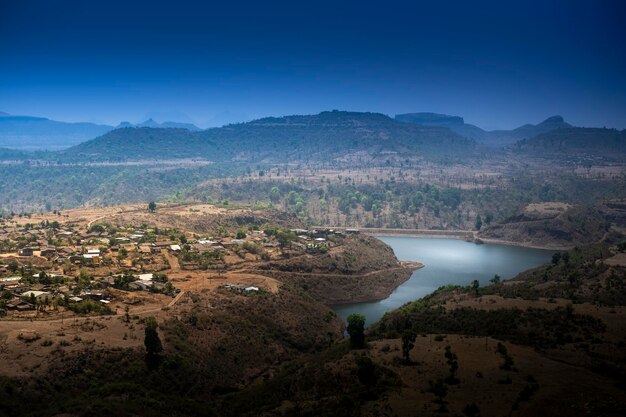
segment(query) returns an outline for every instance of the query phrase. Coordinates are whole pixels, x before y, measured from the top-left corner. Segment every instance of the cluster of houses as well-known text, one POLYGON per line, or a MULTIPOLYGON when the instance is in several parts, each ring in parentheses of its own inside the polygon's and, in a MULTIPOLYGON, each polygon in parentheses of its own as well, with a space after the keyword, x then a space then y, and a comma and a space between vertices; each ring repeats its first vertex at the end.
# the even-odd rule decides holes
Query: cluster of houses
POLYGON ((131 291, 146 291, 164 293, 168 290, 171 295, 179 291, 167 283, 165 278, 157 279, 158 274, 150 273, 131 275, 114 275, 92 279, 88 285, 81 285, 72 278, 53 274, 46 274, 46 277, 54 282, 49 284, 38 282, 41 276, 40 274, 33 274, 34 282, 29 277, 15 276, 4 277, 0 278, 0 293, 3 301, 0 305, 0 316, 14 311, 18 313, 38 310, 43 311, 50 307, 54 308, 60 305, 67 306, 85 301, 94 301, 108 306, 115 297, 114 292, 110 290, 115 287, 120 277, 132 277, 131 281, 126 285, 125 289, 131 291))
POLYGON ((105 281, 95 281, 87 288, 80 288, 72 283, 68 277, 52 274, 45 274, 49 279, 54 280, 55 284, 45 284, 37 281, 41 274, 33 274, 34 282, 30 277, 14 276, 0 278, 0 292, 3 302, 0 306, 0 315, 6 315, 8 311, 25 312, 38 310, 43 311, 49 308, 55 308, 59 305, 67 305, 71 303, 79 303, 86 300, 90 300, 104 304, 110 304, 112 296, 108 289, 110 285, 105 281))
MULTIPOLYGON (((163 279, 154 280, 154 273, 146 271, 162 271, 170 268, 169 259, 177 256, 181 269, 194 269, 194 259, 180 255, 211 253, 246 253, 246 243, 270 250, 280 245, 279 240, 270 233, 258 230, 240 232, 235 236, 189 239, 162 231, 128 228, 109 232, 104 227, 96 230, 76 227, 72 225, 42 224, 22 226, 0 226, 0 295, 0 314, 13 310, 18 312, 55 307, 62 298, 64 305, 90 300, 107 305, 112 300, 109 288, 119 286, 119 272, 124 271, 124 290, 172 293, 176 290, 163 279), (77 275, 83 268, 89 271, 89 276, 95 276, 88 285, 79 286, 77 275), (37 277, 44 271, 44 279, 29 279, 28 273, 37 277)), ((326 250, 338 244, 340 238, 359 232, 355 229, 338 230, 328 229, 291 229, 290 247, 308 251, 326 250)), ((241 288, 234 286, 230 290, 248 293, 259 291, 253 287, 241 288)))

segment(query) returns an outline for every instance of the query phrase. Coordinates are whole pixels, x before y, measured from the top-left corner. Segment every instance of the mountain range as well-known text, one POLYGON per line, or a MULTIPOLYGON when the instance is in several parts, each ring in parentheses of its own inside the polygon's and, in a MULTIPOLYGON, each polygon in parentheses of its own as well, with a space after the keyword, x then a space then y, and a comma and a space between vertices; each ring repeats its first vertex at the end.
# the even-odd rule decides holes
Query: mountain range
POLYGON ((62 153, 62 157, 80 160, 114 160, 147 159, 200 158, 216 161, 253 162, 320 161, 340 160, 349 163, 365 163, 372 160, 382 160, 423 156, 431 158, 466 155, 477 150, 476 141, 464 137, 444 127, 434 126, 421 126, 399 122, 383 114, 336 111, 328 111, 316 115, 273 117, 194 132, 184 129, 140 128, 127 128, 117 129, 95 139, 68 149, 62 153))
POLYGON ((172 122, 159 123, 151 118, 139 124, 124 122, 116 127, 86 123, 69 123, 28 116, 12 116, 0 112, 0 148, 0 157, 7 159, 28 159, 34 156, 25 151, 45 149, 59 152, 38 153, 36 157, 78 161, 126 161, 131 160, 196 158, 225 162, 256 162, 279 163, 298 161, 336 162, 348 164, 383 162, 389 160, 425 158, 438 160, 449 157, 468 157, 504 149, 523 154, 556 157, 578 156, 621 157, 626 153, 626 132, 613 129, 572 127, 559 116, 553 116, 535 125, 529 124, 510 130, 487 131, 465 122, 463 117, 432 113, 414 113, 397 115, 393 118, 379 113, 351 112, 334 110, 312 115, 298 115, 266 118, 202 130, 192 124, 172 122))
MULTIPOLYGON (((58 150, 70 147, 102 135, 117 128, 113 126, 83 122, 76 123, 56 121, 41 117, 12 115, 0 111, 0 147, 24 150, 58 150)), ((124 122, 117 127, 148 127, 171 128, 182 128, 196 131, 201 129, 192 124, 171 122, 158 123, 151 118, 144 122, 136 125, 124 122)))
POLYGON ((467 124, 462 117, 433 113, 408 113, 395 115, 396 120, 404 122, 427 126, 438 126, 445 127, 463 136, 474 139, 480 143, 489 146, 501 147, 510 145, 519 140, 531 138, 537 135, 557 129, 568 128, 573 126, 565 122, 561 116, 553 116, 536 125, 531 124, 527 124, 511 130, 498 130, 490 131, 484 130, 477 126, 471 124, 467 124))

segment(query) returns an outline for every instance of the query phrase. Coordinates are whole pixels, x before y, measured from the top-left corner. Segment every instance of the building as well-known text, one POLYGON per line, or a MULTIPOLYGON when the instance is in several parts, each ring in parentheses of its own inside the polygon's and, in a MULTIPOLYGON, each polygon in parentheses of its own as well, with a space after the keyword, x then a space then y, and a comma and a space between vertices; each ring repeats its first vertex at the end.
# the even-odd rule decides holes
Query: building
POLYGON ((20 293, 20 298, 25 299, 30 299, 33 297, 37 300, 51 300, 52 296, 52 294, 48 292, 42 291, 38 291, 30 290, 32 291, 27 291, 21 294, 20 293))
POLYGON ((31 247, 27 247, 19 250, 18 253, 19 256, 33 256, 35 248, 31 247))

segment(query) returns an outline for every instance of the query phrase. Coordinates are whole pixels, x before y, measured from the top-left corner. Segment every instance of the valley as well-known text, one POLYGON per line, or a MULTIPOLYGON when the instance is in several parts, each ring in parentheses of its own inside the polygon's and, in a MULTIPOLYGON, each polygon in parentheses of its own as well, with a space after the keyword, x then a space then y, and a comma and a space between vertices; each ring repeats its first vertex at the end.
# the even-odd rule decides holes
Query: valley
POLYGON ((162 127, 123 127, 61 151, 0 150, 0 213, 0 359, 8 365, 0 369, 0 413, 32 415, 127 415, 314 416, 511 415, 621 415, 626 406, 623 395, 625 326, 623 241, 626 237, 626 151, 620 132, 577 128, 554 118, 507 132, 478 132, 469 125, 431 125, 396 120, 381 114, 332 111, 316 115, 269 118, 207 130, 162 127), (363 318, 360 344, 353 341, 355 319, 363 318), (465 130, 479 135, 464 138, 465 130))

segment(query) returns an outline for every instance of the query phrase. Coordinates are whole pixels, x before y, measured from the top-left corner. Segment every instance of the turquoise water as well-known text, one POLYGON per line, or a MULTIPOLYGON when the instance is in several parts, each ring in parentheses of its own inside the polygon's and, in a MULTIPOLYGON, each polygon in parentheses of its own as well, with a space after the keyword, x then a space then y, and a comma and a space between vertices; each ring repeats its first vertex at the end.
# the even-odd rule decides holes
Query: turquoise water
POLYGON ((380 319, 385 312, 398 308, 406 303, 420 298, 447 284, 468 285, 476 278, 482 285, 487 285, 496 273, 503 279, 512 278, 521 272, 538 266, 550 260, 554 251, 493 244, 476 244, 454 239, 403 237, 378 237, 392 247, 398 259, 422 262, 426 267, 414 271, 410 279, 396 289, 387 299, 371 302, 337 305, 332 307, 344 321, 349 314, 355 312, 365 315, 367 326, 380 319))

